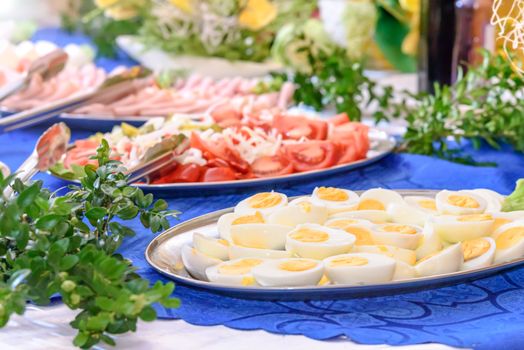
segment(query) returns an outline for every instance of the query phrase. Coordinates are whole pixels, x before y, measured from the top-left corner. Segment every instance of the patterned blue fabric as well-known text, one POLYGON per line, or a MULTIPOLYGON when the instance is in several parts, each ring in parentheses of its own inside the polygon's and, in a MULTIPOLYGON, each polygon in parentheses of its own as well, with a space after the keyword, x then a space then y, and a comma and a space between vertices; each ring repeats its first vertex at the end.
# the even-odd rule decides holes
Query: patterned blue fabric
MULTIPOLYGON (((480 349, 520 349, 524 340, 524 268, 518 268, 511 271, 471 282, 448 287, 394 296, 337 300, 282 302, 243 300, 225 297, 182 285, 177 286, 175 293, 183 302, 179 309, 169 310, 156 308, 161 318, 180 318, 196 325, 225 325, 232 328, 247 330, 260 329, 279 334, 301 334, 316 339, 328 339, 345 335, 358 343, 402 345, 435 342, 460 347, 472 347, 480 349)), ((489 188, 504 194, 510 193, 517 179, 524 176, 524 155, 513 152, 508 146, 499 151, 485 148, 479 151, 469 149, 477 161, 495 161, 499 167, 480 168, 455 164, 430 157, 405 154, 392 154, 377 164, 345 174, 274 188, 290 196, 308 194, 316 185, 332 185, 357 190, 379 187, 402 189, 420 188, 435 189, 489 188)), ((176 192, 168 201, 171 207, 181 211, 180 221, 233 205, 241 199, 261 189, 251 188, 239 193, 184 197, 178 197, 176 192)), ((37 137, 42 132, 43 126, 0 136, 0 159, 14 169, 28 156, 37 137)), ((143 256, 144 250, 153 235, 140 228, 138 221, 132 224, 138 235, 126 242, 120 251, 138 266, 141 274, 152 281, 165 279, 148 266, 143 256)), ((63 187, 63 182, 45 175, 40 175, 49 188, 63 187)), ((73 139, 87 136, 87 132, 73 131, 73 139)))

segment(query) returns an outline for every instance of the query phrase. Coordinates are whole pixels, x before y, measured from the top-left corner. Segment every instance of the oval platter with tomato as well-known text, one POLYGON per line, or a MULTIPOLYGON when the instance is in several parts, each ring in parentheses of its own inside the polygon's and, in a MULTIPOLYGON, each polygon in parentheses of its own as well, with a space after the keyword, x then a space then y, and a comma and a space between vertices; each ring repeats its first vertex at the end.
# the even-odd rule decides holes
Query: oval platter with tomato
POLYGON ((396 141, 385 133, 357 122, 351 122, 347 115, 340 114, 327 119, 304 114, 268 110, 261 113, 240 113, 236 110, 218 109, 212 113, 194 114, 175 114, 169 119, 153 118, 138 128, 124 123, 105 134, 98 133, 86 139, 76 140, 62 160, 50 171, 54 176, 69 180, 78 179, 82 174, 83 166, 87 164, 97 165, 92 159, 102 138, 107 140, 111 149, 111 158, 121 161, 130 170, 146 161, 153 154, 172 152, 171 162, 135 184, 141 188, 152 191, 167 191, 173 189, 233 188, 295 181, 342 172, 377 161, 392 151, 396 141))

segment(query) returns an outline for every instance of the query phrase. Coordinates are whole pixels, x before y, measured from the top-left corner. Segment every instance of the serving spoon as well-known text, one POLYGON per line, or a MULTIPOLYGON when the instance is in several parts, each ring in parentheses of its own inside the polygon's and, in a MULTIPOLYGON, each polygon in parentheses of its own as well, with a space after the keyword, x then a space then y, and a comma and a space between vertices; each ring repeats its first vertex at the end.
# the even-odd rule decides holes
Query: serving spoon
MULTIPOLYGON (((66 152, 67 150, 70 138, 70 129, 62 122, 53 125, 45 131, 38 139, 34 149, 30 155, 15 172, 15 176, 24 183, 28 181, 40 171, 46 171, 60 160, 66 152)), ((13 195, 14 191, 12 187, 8 186, 3 192, 4 198, 9 198, 13 195)))
POLYGON ((40 75, 44 82, 45 81, 55 76, 63 70, 68 60, 68 55, 61 49, 56 49, 51 52, 33 61, 24 75, 20 78, 0 89, 0 102, 12 95, 26 88, 30 83, 34 76, 40 75))
POLYGON ((136 92, 143 87, 150 84, 151 71, 145 68, 136 66, 129 69, 119 74, 107 78, 99 87, 86 91, 55 101, 0 119, 0 134, 37 124, 49 119, 61 113, 87 104, 98 103, 107 103, 136 92))

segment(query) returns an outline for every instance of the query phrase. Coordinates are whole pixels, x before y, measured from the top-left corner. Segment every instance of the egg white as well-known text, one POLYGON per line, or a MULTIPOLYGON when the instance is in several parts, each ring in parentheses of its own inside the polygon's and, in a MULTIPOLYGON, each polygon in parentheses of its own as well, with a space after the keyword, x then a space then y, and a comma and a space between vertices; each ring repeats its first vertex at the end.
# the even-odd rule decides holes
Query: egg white
POLYGON ((392 280, 395 270, 396 264, 395 260, 382 254, 362 253, 349 253, 330 257, 324 260, 324 265, 325 273, 329 280, 334 284, 355 285, 361 285, 386 282, 392 280), (363 265, 353 266, 350 265, 334 266, 333 262, 341 258, 356 258, 367 259, 367 263, 363 265))
POLYGON ((319 187, 316 187, 313 192, 310 198, 312 204, 321 206, 325 206, 330 214, 333 214, 338 212, 342 212, 355 209, 357 204, 359 200, 359 196, 354 192, 349 190, 337 188, 337 190, 343 191, 347 195, 348 199, 341 201, 337 201, 321 199, 318 194, 320 189, 319 187))
POLYGON ((423 233, 419 246, 415 249, 417 260, 419 260, 429 255, 442 250, 442 242, 440 238, 434 230, 434 226, 432 222, 426 222, 423 228, 422 235, 423 233))
POLYGON ((324 206, 319 206, 308 203, 307 206, 293 205, 289 205, 285 207, 279 208, 269 215, 267 221, 271 224, 276 224, 290 226, 294 226, 305 223, 310 223, 323 224, 327 220, 328 214, 328 209, 324 206))
POLYGON ((261 213, 265 216, 273 212, 278 209, 286 206, 288 202, 287 196, 284 194, 276 192, 270 192, 279 197, 280 201, 276 205, 268 207, 258 208, 254 208, 249 202, 256 196, 261 194, 259 193, 249 197, 241 201, 235 206, 234 211, 235 214, 243 215, 247 215, 256 213, 257 211, 261 213))
MULTIPOLYGON (((207 279, 211 282, 230 285, 239 286, 252 286, 257 284, 250 269, 247 273, 237 274, 225 274, 220 272, 221 267, 225 265, 230 265, 245 260, 246 258, 237 259, 228 261, 215 265, 211 266, 206 269, 206 273, 207 279)), ((260 259, 256 259, 250 258, 256 260, 260 260, 260 264, 262 264, 264 260, 260 259)))
POLYGON ((185 267, 190 274, 194 277, 200 280, 208 281, 206 273, 206 269, 211 266, 216 265, 222 262, 222 260, 211 257, 204 254, 189 245, 184 245, 181 250, 181 255, 182 261, 185 267))
POLYGON ((375 244, 373 237, 373 228, 375 225, 369 221, 360 219, 336 218, 327 220, 324 225, 331 228, 343 230, 344 231, 355 236, 356 240, 354 244, 357 245, 366 245, 375 244))
POLYGON ((455 191, 442 190, 435 196, 437 210, 441 214, 459 215, 476 214, 484 213, 487 207, 487 203, 485 199, 477 194, 467 190, 455 191), (453 195, 467 196, 474 199, 478 204, 478 208, 470 208, 457 206, 452 204, 448 202, 448 198, 453 195))
POLYGON ((229 246, 229 259, 250 258, 273 259, 277 259, 288 258, 292 257, 292 253, 288 251, 282 250, 261 249, 257 248, 253 248, 238 246, 233 244, 229 246))
MULTIPOLYGON (((461 270, 468 270, 487 267, 493 264, 496 249, 496 245, 494 240, 490 237, 482 237, 481 239, 489 243, 489 248, 486 252, 479 256, 475 258, 463 262, 462 267, 461 265, 461 270)), ((464 244, 464 242, 461 243, 464 244)))
POLYGON ((445 274, 455 272, 459 270, 463 263, 463 256, 460 242, 456 243, 431 256, 424 258, 425 260, 417 262, 415 266, 418 276, 422 277, 445 274))
POLYGON ((366 191, 361 194, 359 203, 358 210, 387 210, 388 206, 392 204, 398 204, 405 203, 401 195, 394 191, 380 188, 375 188, 366 191), (377 202, 382 205, 383 209, 377 209, 361 208, 367 200, 372 200, 377 202))
POLYGON ((524 227, 524 220, 519 220, 503 225, 496 230, 492 237, 495 240, 496 246, 494 261, 496 263, 508 262, 516 259, 524 257, 524 239, 521 239, 511 246, 507 248, 501 248, 499 238, 502 234, 511 229, 520 227, 524 227))
POLYGON ((330 228, 316 224, 301 224, 287 234, 286 243, 286 250, 301 257, 321 260, 329 256, 336 255, 349 252, 352 249, 356 239, 354 235, 348 233, 342 230, 330 228), (293 238, 293 235, 302 229, 306 229, 317 230, 327 234, 329 238, 325 241, 319 242, 305 242, 293 238))
POLYGON ((267 260, 264 263, 253 268, 252 273, 257 283, 262 286, 273 287, 277 287, 310 286, 314 286, 318 284, 324 274, 324 270, 322 262, 317 260, 300 258, 290 258, 286 259, 281 259, 267 260), (315 265, 313 268, 302 271, 290 271, 280 268, 281 264, 294 260, 304 260, 315 265))
POLYGON ((493 226, 494 220, 468 221, 459 221, 462 216, 448 215, 441 215, 433 217, 433 226, 436 233, 442 240, 452 243, 483 237, 490 234, 493 226))
POLYGON ((388 232, 383 229, 387 226, 394 225, 401 225, 399 224, 383 224, 381 225, 376 225, 373 231, 373 238, 376 244, 390 245, 406 249, 411 249, 413 250, 417 248, 421 240, 422 236, 422 230, 420 227, 413 225, 405 225, 417 231, 413 234, 402 233, 398 232, 388 232))
POLYGON ((392 222, 402 224, 422 226, 431 216, 427 211, 424 211, 415 206, 405 203, 392 203, 387 207, 387 212, 390 217, 392 222))
POLYGON ((406 263, 402 261, 397 260, 396 263, 395 272, 393 278, 393 280, 397 281, 410 279, 418 277, 417 276, 417 272, 414 266, 406 263))
MULTIPOLYGON (((249 215, 251 214, 244 214, 228 213, 219 217, 217 224, 217 228, 220 238, 224 239, 231 242, 231 226, 234 226, 233 222, 238 219, 249 215)), ((268 220, 262 215, 265 224, 268 220)), ((253 215, 257 213, 255 212, 253 215)))
POLYGON ((401 248, 393 246, 385 245, 357 245, 353 248, 355 252, 367 253, 380 254, 390 257, 397 261, 401 261, 410 265, 414 265, 416 262, 416 255, 415 251, 408 249, 401 248))
POLYGON ((240 224, 231 226, 231 242, 236 245, 253 248, 263 249, 282 250, 285 246, 287 233, 294 229, 293 227, 274 224, 240 224))
POLYGON ((333 214, 328 217, 331 219, 340 218, 357 219, 366 220, 375 223, 382 223, 392 221, 387 211, 375 210, 358 210, 356 211, 350 211, 333 214))
POLYGON ((229 244, 222 244, 228 241, 222 242, 218 239, 206 236, 202 234, 198 233, 193 233, 193 247, 208 256, 222 260, 228 260, 229 253, 229 244))
POLYGON ((435 198, 423 196, 405 196, 404 199, 405 203, 412 206, 416 207, 417 209, 422 211, 430 215, 435 215, 437 214, 435 198), (435 203, 435 209, 428 208, 422 205, 420 201, 427 201, 425 200, 429 200, 435 203))
POLYGON ((501 212, 502 204, 505 198, 500 194, 492 190, 480 188, 480 189, 469 190, 469 192, 473 193, 485 199, 487 204, 485 210, 488 212, 501 212))

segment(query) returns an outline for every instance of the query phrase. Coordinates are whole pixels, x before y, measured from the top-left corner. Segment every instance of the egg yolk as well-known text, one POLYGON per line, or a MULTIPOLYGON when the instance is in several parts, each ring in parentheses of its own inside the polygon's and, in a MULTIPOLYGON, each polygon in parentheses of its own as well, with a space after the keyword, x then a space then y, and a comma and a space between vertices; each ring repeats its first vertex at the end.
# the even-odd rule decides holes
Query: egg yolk
POLYGON ((325 275, 323 275, 321 279, 318 283, 319 286, 321 286, 329 284, 330 281, 329 280, 327 276, 325 275))
POLYGON ((468 261, 476 258, 482 255, 488 251, 490 246, 489 242, 484 239, 480 238, 481 239, 475 239, 462 242, 462 250, 464 258, 464 261, 468 261))
POLYGON ((377 200, 373 199, 364 199, 362 200, 361 200, 358 206, 358 210, 385 210, 385 207, 383 203, 377 200))
POLYGON ((479 221, 488 221, 493 219, 493 217, 489 214, 474 214, 470 215, 465 215, 461 216, 456 220, 464 222, 479 221))
POLYGON ((492 228, 492 232, 496 231, 497 229, 503 225, 507 224, 508 223, 512 221, 510 219, 502 218, 495 218, 494 221, 492 228))
POLYGON ((310 243, 315 243, 324 242, 329 239, 329 234, 322 231, 308 228, 301 228, 296 231, 290 234, 291 238, 301 242, 310 243))
POLYGON ((387 225, 382 227, 382 230, 386 232, 394 232, 404 234, 416 234, 417 230, 412 227, 405 225, 387 225))
POLYGON ((514 227, 505 231, 499 235, 496 239, 496 245, 497 249, 506 249, 516 244, 524 238, 524 227, 514 227))
POLYGON ((227 240, 223 239, 218 239, 218 243, 223 245, 225 246, 229 246, 229 242, 227 240))
POLYGON ((369 261, 365 258, 357 256, 344 256, 342 257, 335 258, 329 262, 330 266, 333 267, 354 266, 360 266, 367 265, 369 261))
POLYGON ((349 195, 344 191, 340 189, 332 187, 321 187, 317 189, 316 194, 317 197, 323 200, 340 202, 341 201, 345 201, 349 199, 349 195))
POLYGON ((292 272, 296 272, 305 271, 313 268, 317 266, 317 263, 313 261, 307 260, 289 260, 284 262, 279 265, 279 269, 292 272))
POLYGON ((229 275, 242 275, 250 272, 252 268, 262 263, 262 260, 258 259, 243 259, 232 263, 224 264, 218 267, 218 271, 220 274, 229 275))
POLYGON ((242 278, 241 283, 242 286, 250 286, 255 284, 255 280, 254 277, 250 276, 246 276, 242 278))
POLYGON ((311 212, 312 206, 310 202, 309 202, 303 201, 305 202, 300 202, 296 205, 298 206, 306 213, 307 213, 311 212))
POLYGON ((255 195, 249 198, 248 202, 251 207, 257 209, 266 208, 270 208, 275 206, 282 202, 282 198, 279 194, 272 192, 263 192, 255 195))
POLYGON ((264 223, 265 221, 261 213, 257 211, 254 215, 248 215, 239 217, 232 222, 232 225, 246 224, 259 223, 264 223))
POLYGON ((436 211, 436 204, 434 200, 430 199, 424 199, 418 201, 418 205, 423 208, 431 210, 436 211))
POLYGON ((454 194, 455 195, 450 195, 447 200, 452 205, 463 208, 479 208, 480 204, 473 198, 471 196, 454 194))

